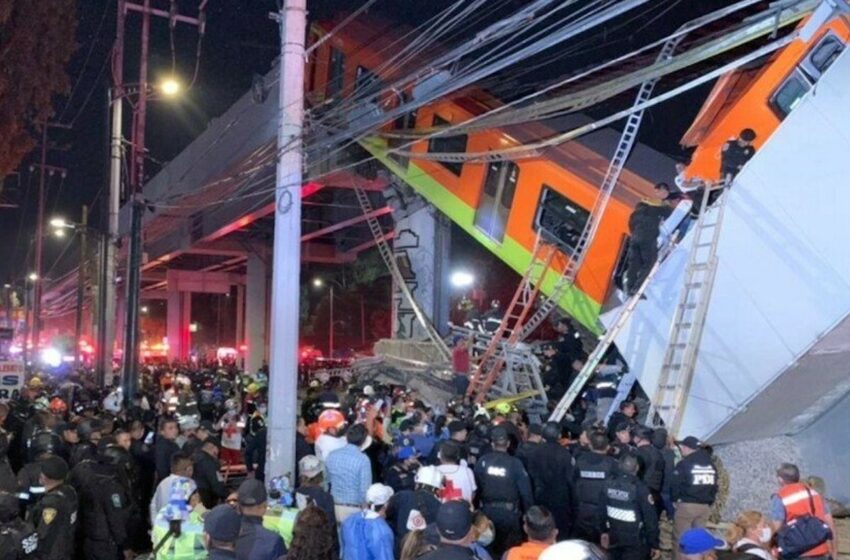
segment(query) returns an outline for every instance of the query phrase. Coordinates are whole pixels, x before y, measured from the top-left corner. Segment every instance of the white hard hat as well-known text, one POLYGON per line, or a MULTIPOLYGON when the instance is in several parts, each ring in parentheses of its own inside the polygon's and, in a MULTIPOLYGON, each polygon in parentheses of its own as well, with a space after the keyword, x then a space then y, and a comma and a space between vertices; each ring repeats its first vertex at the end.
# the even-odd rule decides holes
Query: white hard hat
POLYGON ((373 505, 382 506, 389 502, 394 493, 393 489, 391 487, 378 483, 372 485, 367 489, 366 500, 369 504, 373 505))
POLYGON ((606 557, 605 553, 595 545, 583 540, 569 540, 556 543, 546 548, 539 557, 539 560, 562 560, 566 559, 575 560, 604 560, 606 557))
POLYGON ((375 392, 373 387, 370 385, 366 385, 363 389, 363 394, 366 396, 373 396, 375 392))
POLYGON ((444 477, 437 467, 429 465, 420 467, 415 476, 415 483, 420 484, 427 485, 437 489, 442 487, 444 477))

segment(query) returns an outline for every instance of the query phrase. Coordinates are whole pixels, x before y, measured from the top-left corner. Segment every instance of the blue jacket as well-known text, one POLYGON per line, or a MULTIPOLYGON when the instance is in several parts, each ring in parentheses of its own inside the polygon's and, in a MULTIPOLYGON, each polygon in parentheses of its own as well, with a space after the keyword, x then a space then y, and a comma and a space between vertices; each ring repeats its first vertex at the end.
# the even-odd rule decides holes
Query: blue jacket
POLYGON ((346 560, 394 560, 394 536, 387 522, 382 517, 366 518, 367 512, 361 512, 350 516, 342 523, 342 534, 343 552, 342 557, 346 560))
POLYGON ((258 517, 242 516, 240 533, 235 546, 236 557, 240 560, 277 560, 288 552, 281 536, 263 527, 263 519, 258 517))

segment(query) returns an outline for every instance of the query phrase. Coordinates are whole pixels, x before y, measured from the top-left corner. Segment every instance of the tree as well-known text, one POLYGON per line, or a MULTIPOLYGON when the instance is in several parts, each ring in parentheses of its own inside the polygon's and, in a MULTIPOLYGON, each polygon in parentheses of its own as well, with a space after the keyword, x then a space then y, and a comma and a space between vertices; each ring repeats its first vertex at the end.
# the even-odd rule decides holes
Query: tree
POLYGON ((0 5, 0 179, 9 174, 32 149, 43 122, 51 117, 53 96, 69 93, 69 80, 66 67, 75 51, 76 11, 75 0, 1 0, 0 5))

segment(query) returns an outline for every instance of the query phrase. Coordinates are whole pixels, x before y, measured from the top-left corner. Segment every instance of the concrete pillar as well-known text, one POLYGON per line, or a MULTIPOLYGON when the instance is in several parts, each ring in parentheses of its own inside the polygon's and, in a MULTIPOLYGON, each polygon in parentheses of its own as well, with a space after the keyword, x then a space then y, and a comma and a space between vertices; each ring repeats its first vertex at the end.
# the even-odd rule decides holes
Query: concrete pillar
MULTIPOLYGON (((395 257, 411 291, 417 302, 441 334, 445 334, 448 328, 450 287, 448 283, 451 228, 448 221, 430 206, 426 206, 397 221, 396 235, 393 247, 395 257)), ((418 323, 412 309, 400 290, 393 288, 393 337, 403 339, 424 339, 428 337, 418 323)))
POLYGON ((245 286, 240 284, 236 286, 237 291, 236 298, 236 325, 234 346, 241 355, 240 364, 244 369, 244 358, 245 356, 241 349, 245 343, 245 323, 244 318, 245 308, 245 286))
POLYGON ((123 348, 123 344, 126 319, 126 301, 125 290, 119 288, 116 295, 115 310, 116 315, 115 328, 113 335, 112 344, 114 349, 116 344, 119 348, 123 348))
POLYGON ((245 368, 247 372, 256 372, 263 364, 266 358, 267 338, 267 308, 268 276, 266 262, 258 255, 250 253, 247 259, 247 269, 245 295, 245 343, 247 347, 245 354, 245 368))
POLYGON ((175 276, 169 275, 167 287, 167 320, 168 356, 169 361, 187 359, 190 349, 190 341, 189 324, 191 320, 191 292, 183 292, 179 290, 178 282, 175 276))

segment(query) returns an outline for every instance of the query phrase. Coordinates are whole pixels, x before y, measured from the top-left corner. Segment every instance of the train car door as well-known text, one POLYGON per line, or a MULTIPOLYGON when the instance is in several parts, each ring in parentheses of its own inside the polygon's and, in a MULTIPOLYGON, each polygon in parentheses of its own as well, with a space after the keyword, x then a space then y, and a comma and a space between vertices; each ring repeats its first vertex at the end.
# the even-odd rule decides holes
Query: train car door
POLYGON ((518 165, 511 161, 489 162, 484 182, 484 186, 475 217, 474 225, 495 241, 502 242, 505 234, 506 226, 516 189, 519 171, 518 165))

